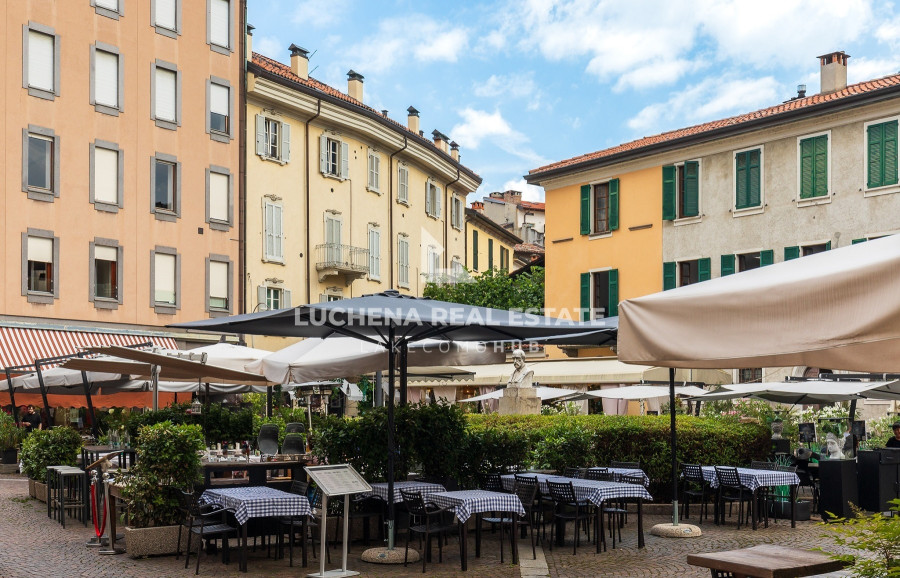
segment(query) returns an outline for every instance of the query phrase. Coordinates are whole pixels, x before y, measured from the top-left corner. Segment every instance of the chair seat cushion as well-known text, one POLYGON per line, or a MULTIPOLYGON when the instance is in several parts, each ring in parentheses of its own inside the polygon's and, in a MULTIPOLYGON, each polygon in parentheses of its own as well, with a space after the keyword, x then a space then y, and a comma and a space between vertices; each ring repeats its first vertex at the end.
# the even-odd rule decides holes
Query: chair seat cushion
POLYGON ((235 532, 236 528, 223 523, 205 525, 202 529, 198 526, 192 527, 191 531, 196 534, 206 535, 211 534, 228 533, 235 532))

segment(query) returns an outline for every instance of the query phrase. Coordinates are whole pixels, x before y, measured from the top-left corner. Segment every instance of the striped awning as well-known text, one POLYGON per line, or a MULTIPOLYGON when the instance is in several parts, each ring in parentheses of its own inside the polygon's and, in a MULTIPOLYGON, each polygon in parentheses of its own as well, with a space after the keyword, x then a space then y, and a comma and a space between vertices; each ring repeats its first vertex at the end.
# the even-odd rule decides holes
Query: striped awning
POLYGON ((78 331, 38 329, 13 327, 0 327, 0 368, 12 367, 33 364, 35 360, 79 353, 85 347, 105 345, 115 345, 126 346, 149 342, 166 349, 178 349, 174 339, 170 337, 78 331))

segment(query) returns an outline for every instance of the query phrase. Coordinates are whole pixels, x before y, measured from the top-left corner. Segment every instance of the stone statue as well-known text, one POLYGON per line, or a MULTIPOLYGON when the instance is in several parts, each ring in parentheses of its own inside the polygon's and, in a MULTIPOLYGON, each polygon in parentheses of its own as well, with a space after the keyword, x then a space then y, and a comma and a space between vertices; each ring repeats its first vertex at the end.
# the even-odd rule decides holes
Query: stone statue
POLYGON ((533 370, 530 370, 525 363, 525 354, 522 349, 516 348, 512 353, 514 369, 507 383, 507 388, 529 388, 533 387, 533 370))
POLYGON ((783 427, 783 421, 779 419, 775 419, 771 424, 771 430, 772 434, 771 439, 774 440, 778 440, 782 439, 783 427))
POLYGON ((841 444, 839 444, 836 436, 832 433, 828 433, 826 437, 826 451, 828 459, 843 459, 844 457, 843 453, 841 450, 841 444))

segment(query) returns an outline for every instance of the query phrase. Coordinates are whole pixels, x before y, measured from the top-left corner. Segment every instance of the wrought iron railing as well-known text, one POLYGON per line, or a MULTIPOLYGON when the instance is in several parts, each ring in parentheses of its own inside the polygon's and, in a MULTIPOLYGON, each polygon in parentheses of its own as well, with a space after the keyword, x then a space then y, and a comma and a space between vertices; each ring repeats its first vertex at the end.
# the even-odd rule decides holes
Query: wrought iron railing
POLYGON ((341 271, 349 271, 361 273, 368 273, 369 261, 369 249, 336 243, 324 243, 316 246, 317 255, 316 266, 318 270, 327 269, 335 269, 341 271))

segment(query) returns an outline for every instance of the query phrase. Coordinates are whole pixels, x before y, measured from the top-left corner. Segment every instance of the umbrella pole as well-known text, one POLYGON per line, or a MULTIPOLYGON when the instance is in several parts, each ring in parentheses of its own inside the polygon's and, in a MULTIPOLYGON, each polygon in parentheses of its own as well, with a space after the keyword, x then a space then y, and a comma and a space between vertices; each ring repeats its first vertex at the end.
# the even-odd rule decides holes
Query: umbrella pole
POLYGON ((388 455, 387 465, 388 503, 387 530, 388 550, 394 550, 395 511, 394 496, 394 463, 395 459, 394 420, 394 389, 396 368, 395 363, 395 328, 391 326, 388 332, 388 345, 389 349, 388 366, 388 397, 386 401, 387 409, 387 433, 388 455))
POLYGON ((42 422, 49 430, 52 425, 50 422, 50 410, 46 388, 44 382, 40 363, 35 362, 35 366, 38 379, 43 402, 44 404, 44 411, 42 417, 42 422))
POLYGON ((381 371, 377 371, 375 374, 375 388, 373 394, 373 407, 382 407, 384 404, 384 393, 382 388, 383 386, 383 376, 381 371))
POLYGON ((678 481, 677 468, 676 445, 676 421, 675 398, 675 368, 669 368, 669 388, 670 416, 671 456, 673 503, 673 526, 679 526, 678 509, 678 481))
POLYGON ((12 412, 13 418, 17 426, 20 422, 19 421, 18 409, 16 405, 14 394, 15 388, 13 384, 10 370, 7 367, 5 370, 6 378, 9 390, 10 399, 12 407, 12 412))
POLYGON ((404 340, 400 346, 400 382, 399 386, 400 390, 399 406, 405 406, 408 402, 408 385, 407 381, 408 373, 407 367, 408 363, 408 344, 404 340))
POLYGON ((83 384, 86 400, 88 415, 91 421, 92 434, 95 439, 99 439, 99 431, 96 423, 95 414, 92 402, 92 397, 90 389, 90 385, 85 371, 81 371, 82 382, 83 384))
POLYGON ((158 411, 158 387, 160 366, 156 365, 151 365, 151 373, 153 392, 152 407, 153 411, 158 411))

